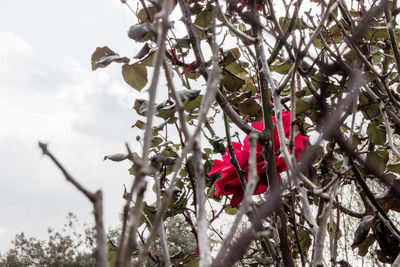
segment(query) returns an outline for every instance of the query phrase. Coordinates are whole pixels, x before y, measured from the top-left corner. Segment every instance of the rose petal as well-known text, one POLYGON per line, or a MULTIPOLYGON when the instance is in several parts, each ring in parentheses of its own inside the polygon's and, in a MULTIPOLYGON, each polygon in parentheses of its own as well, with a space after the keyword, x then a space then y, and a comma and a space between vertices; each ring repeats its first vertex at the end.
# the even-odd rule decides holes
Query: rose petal
POLYGON ((216 159, 215 159, 211 169, 209 173, 209 176, 216 173, 219 173, 224 166, 225 168, 226 163, 223 161, 216 159))
MULTIPOLYGON (((223 177, 215 183, 216 189, 215 196, 227 195, 232 195, 230 204, 235 208, 243 199, 244 193, 235 169, 230 162, 230 155, 228 153, 222 156, 222 160, 215 160, 209 175, 220 172, 223 177)), ((262 153, 263 148, 261 144, 257 143, 256 160, 257 172, 260 179, 254 194, 260 194, 266 191, 268 187, 267 178, 265 167, 265 162, 262 153)), ((248 180, 249 167, 248 163, 249 157, 249 138, 247 135, 243 142, 243 146, 237 142, 232 142, 236 157, 240 166, 245 172, 245 179, 248 180)), ((280 177, 280 173, 287 170, 287 167, 284 161, 279 155, 280 144, 276 126, 274 129, 274 142, 276 155, 275 160, 276 168, 279 179, 280 177)), ((294 150, 296 158, 301 156, 308 144, 308 137, 298 134, 294 141, 295 150, 294 150)), ((290 133, 291 114, 290 111, 284 111, 282 114, 282 119, 285 137, 289 139, 290 133)), ((252 127, 260 131, 264 129, 264 121, 252 123, 252 127)), ((276 119, 274 116, 273 120, 276 124, 276 119)))
POLYGON ((236 207, 240 202, 242 202, 244 195, 243 191, 237 190, 233 195, 231 199, 230 203, 232 207, 236 207))

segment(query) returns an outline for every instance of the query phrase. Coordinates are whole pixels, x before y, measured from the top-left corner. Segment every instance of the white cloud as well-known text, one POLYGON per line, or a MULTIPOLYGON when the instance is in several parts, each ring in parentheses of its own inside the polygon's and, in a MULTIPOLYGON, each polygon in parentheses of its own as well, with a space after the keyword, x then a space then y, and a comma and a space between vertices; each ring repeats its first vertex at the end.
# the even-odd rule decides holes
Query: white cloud
POLYGON ((111 66, 106 70, 91 72, 70 56, 60 56, 57 60, 51 59, 40 53, 23 38, 11 32, 0 32, 0 62, 7 62, 6 67, 0 67, 0 85, 2 96, 0 100, 0 159, 0 174, 2 178, 0 189, 0 209, 3 215, 0 224, 1 233, 0 252, 10 247, 10 242, 16 233, 25 231, 30 235, 44 237, 48 226, 61 227, 68 211, 76 212, 82 221, 92 222, 91 204, 63 178, 61 174, 47 158, 41 157, 37 142, 41 140, 50 143, 50 148, 72 174, 91 190, 103 189, 105 201, 106 223, 111 226, 117 224, 123 201, 121 196, 123 183, 129 184, 131 178, 128 174, 129 163, 118 164, 102 161, 103 155, 124 151, 124 142, 134 140, 135 135, 130 126, 133 122, 135 115, 130 106, 136 93, 122 82, 119 66, 111 66))

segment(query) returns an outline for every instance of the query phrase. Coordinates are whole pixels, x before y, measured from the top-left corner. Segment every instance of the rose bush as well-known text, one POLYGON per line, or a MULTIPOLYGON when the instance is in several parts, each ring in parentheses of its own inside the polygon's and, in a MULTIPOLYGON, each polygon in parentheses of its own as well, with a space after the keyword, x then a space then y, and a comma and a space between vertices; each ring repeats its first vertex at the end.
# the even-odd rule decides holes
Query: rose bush
MULTIPOLYGON (((215 159, 209 174, 210 175, 221 172, 222 178, 216 181, 216 196, 225 196, 232 195, 230 203, 235 208, 243 199, 244 193, 241 183, 234 167, 230 162, 231 158, 227 149, 226 147, 227 153, 223 155, 222 160, 215 159)), ((245 172, 245 179, 248 179, 249 168, 249 164, 248 164, 250 151, 249 140, 249 135, 244 140, 243 145, 238 142, 232 142, 236 157, 240 166, 245 172)), ((257 172, 260 178, 254 194, 260 194, 266 191, 268 186, 262 151, 263 147, 258 142, 256 149, 257 172)), ((278 175, 288 169, 283 159, 280 155, 280 143, 277 130, 275 126, 273 135, 274 139, 275 162, 278 175)), ((303 136, 299 133, 295 138, 294 142, 295 150, 294 148, 295 157, 298 158, 304 151, 308 143, 308 136, 303 136)), ((285 136, 289 138, 290 133, 291 111, 283 111, 282 116, 285 136)), ((260 131, 264 129, 264 121, 252 123, 252 127, 260 131)), ((273 120, 276 124, 276 119, 274 115, 273 120)))

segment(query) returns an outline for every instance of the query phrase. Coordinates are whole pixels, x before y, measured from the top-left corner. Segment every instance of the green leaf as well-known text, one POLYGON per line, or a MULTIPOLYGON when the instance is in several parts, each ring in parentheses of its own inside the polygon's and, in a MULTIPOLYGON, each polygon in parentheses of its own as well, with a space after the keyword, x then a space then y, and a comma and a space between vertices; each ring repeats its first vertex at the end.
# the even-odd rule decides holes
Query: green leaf
POLYGON ((232 62, 234 63, 229 64, 225 69, 231 72, 236 75, 240 74, 245 73, 245 71, 242 66, 242 65, 237 62, 232 62))
MULTIPOLYGON (((142 22, 149 22, 146 12, 144 9, 140 9, 137 15, 137 16, 141 23, 142 22)), ((148 8, 147 6, 147 11, 150 17, 150 18, 154 18, 154 14, 157 12, 155 8, 150 6, 148 8)))
POLYGON ((201 74, 197 72, 193 72, 189 71, 185 73, 185 75, 188 79, 197 80, 201 75, 201 74))
MULTIPOLYGON (((293 30, 300 29, 305 29, 310 28, 310 26, 306 24, 303 20, 303 19, 300 18, 296 20, 293 27, 293 30), (298 22, 298 21, 300 21, 300 26, 298 22)), ((291 19, 292 18, 284 17, 280 17, 279 20, 279 24, 280 24, 282 29, 285 31, 288 29, 291 19)))
POLYGON ((176 106, 174 103, 173 105, 167 106, 162 108, 158 111, 157 116, 163 118, 165 120, 166 120, 174 115, 176 111, 176 106))
POLYGON ((360 244, 359 243, 358 249, 359 247, 358 254, 359 256, 363 257, 367 254, 368 250, 369 247, 375 242, 375 238, 373 234, 369 234, 365 240, 360 244))
POLYGON ((183 38, 181 39, 177 38, 176 40, 175 38, 176 44, 175 48, 176 47, 185 48, 190 49, 191 47, 191 43, 190 38, 183 38))
POLYGON ((204 148, 203 150, 206 155, 208 156, 212 153, 212 149, 208 148, 204 148))
POLYGON ((153 137, 151 140, 151 147, 156 147, 160 145, 163 141, 164 140, 160 137, 153 137))
POLYGON ((92 54, 91 59, 92 70, 96 70, 98 68, 103 68, 107 66, 113 62, 124 63, 129 63, 129 58, 120 56, 108 47, 104 46, 105 47, 97 47, 94 53, 92 54))
POLYGON ((177 158, 178 156, 178 155, 175 148, 173 147, 168 146, 166 147, 165 147, 161 153, 163 156, 168 157, 173 157, 177 158))
POLYGON ((205 39, 207 38, 207 34, 205 29, 209 29, 208 28, 211 24, 213 17, 213 13, 209 10, 203 10, 197 15, 195 20, 194 23, 195 29, 198 34, 201 38, 205 39))
POLYGON ((361 139, 355 134, 354 136, 353 134, 352 141, 352 146, 353 148, 357 148, 358 145, 361 144, 361 139))
POLYGON ((225 207, 224 210, 226 214, 230 215, 234 215, 238 212, 238 208, 235 207, 234 209, 233 207, 229 205, 225 207))
POLYGON ((299 115, 307 113, 310 108, 314 105, 316 101, 314 97, 310 95, 311 96, 305 96, 300 99, 296 100, 296 115, 299 115))
POLYGON ((190 101, 194 99, 200 94, 201 90, 192 90, 184 89, 182 90, 177 92, 182 102, 183 101, 187 100, 190 101))
POLYGON ((188 171, 187 173, 186 167, 183 167, 180 171, 179 173, 180 177, 184 178, 188 176, 188 171))
POLYGON ((363 37, 369 41, 372 39, 389 39, 389 35, 386 27, 369 27, 365 33, 363 37))
POLYGON ((384 150, 380 151, 376 151, 378 152, 373 151, 369 152, 367 156, 367 160, 368 160, 374 164, 375 164, 378 169, 382 172, 386 169, 386 164, 388 161, 389 157, 389 153, 387 150, 384 150))
POLYGON ((156 208, 155 204, 150 204, 149 206, 145 200, 143 203, 143 212, 146 217, 145 219, 143 215, 142 214, 141 224, 139 225, 143 224, 144 221, 149 229, 151 226, 150 224, 151 222, 152 225, 156 216, 156 208), (149 222, 150 221, 150 223, 149 222))
POLYGON ((361 98, 361 109, 364 114, 365 117, 368 118, 372 118, 380 114, 380 110, 379 105, 378 103, 375 103, 375 101, 364 95, 362 95, 361 98))
POLYGON ((145 44, 137 54, 134 58, 136 59, 140 59, 146 56, 150 52, 150 48, 148 44, 149 43, 145 43, 145 44))
POLYGON ((367 237, 374 219, 374 216, 370 215, 366 215, 361 219, 354 234, 354 237, 352 245, 351 244, 352 249, 359 246, 362 242, 364 242, 367 237))
POLYGON ((137 63, 135 64, 129 65, 127 64, 123 65, 122 70, 122 74, 125 81, 127 83, 132 87, 137 90, 139 91, 145 87, 148 81, 147 76, 147 70, 145 65, 141 63, 137 63))
POLYGON ((313 43, 314 47, 319 48, 317 49, 322 49, 323 46, 322 41, 320 37, 318 37, 314 39, 313 43))
POLYGON ((258 114, 261 110, 261 106, 255 100, 251 98, 247 99, 245 99, 245 100, 239 103, 239 111, 244 114, 247 115, 254 116, 258 114))
POLYGON ((300 229, 297 231, 300 244, 301 248, 303 251, 307 251, 311 245, 312 242, 311 237, 312 232, 310 230, 306 229, 300 229))
POLYGON ((375 121, 372 121, 369 125, 367 130, 367 134, 371 140, 371 142, 377 145, 384 145, 386 142, 386 131, 381 128, 379 122, 375 121))
POLYGON ((238 90, 245 84, 245 80, 241 78, 229 71, 225 69, 224 71, 224 75, 223 84, 226 89, 231 92, 234 92, 238 90))
POLYGON ((329 29, 330 36, 334 41, 338 42, 342 40, 343 38, 340 27, 339 26, 335 24, 336 25, 334 25, 330 28, 329 29))
POLYGON ((143 23, 145 24, 137 24, 130 27, 128 31, 128 37, 136 41, 138 41, 143 42, 149 40, 151 37, 151 33, 148 24, 143 23), (147 35, 150 33, 150 36, 147 35))
POLYGON ((108 254, 108 263, 110 267, 113 266, 114 266, 116 258, 118 248, 110 239, 107 244, 108 254))
POLYGON ((145 66, 152 67, 153 67, 153 60, 155 52, 156 51, 151 51, 145 58, 141 60, 141 63, 145 65, 145 66))
POLYGON ((333 221, 332 225, 328 224, 327 227, 328 232, 332 235, 336 234, 338 239, 342 236, 342 233, 340 229, 341 228, 337 229, 337 232, 335 232, 336 230, 336 223, 334 222, 333 221))
POLYGON ((351 51, 348 52, 343 55, 344 58, 351 62, 355 60, 359 59, 359 57, 357 53, 351 50, 351 51))
POLYGON ((145 128, 145 123, 143 121, 139 120, 135 121, 137 122, 132 126, 133 127, 131 128, 136 127, 142 130, 145 128))
POLYGON ((148 109, 149 102, 147 100, 141 99, 135 99, 134 105, 133 108, 137 113, 137 114, 142 116, 146 116, 146 113, 148 109))
POLYGON ((400 164, 395 164, 393 165, 389 165, 387 166, 387 170, 393 172, 400 174, 400 164))
POLYGON ((280 62, 274 64, 270 66, 270 68, 272 72, 276 72, 283 75, 288 74, 293 64, 288 60, 282 63, 278 63, 280 62))
POLYGON ((224 139, 219 137, 214 136, 208 140, 210 144, 211 144, 213 148, 213 152, 215 153, 219 153, 223 155, 226 153, 226 149, 224 143, 224 139))
POLYGON ((229 50, 224 53, 224 58, 222 62, 219 63, 223 65, 223 66, 227 66, 236 61, 240 58, 241 55, 239 49, 236 47, 229 50))
POLYGON ((128 158, 128 154, 118 153, 116 154, 108 155, 104 156, 104 159, 102 160, 110 160, 116 162, 124 161, 124 160, 128 158))
POLYGON ((374 64, 379 64, 382 60, 383 56, 380 54, 374 54, 371 59, 371 62, 374 64))
POLYGON ((375 81, 377 77, 376 76, 376 75, 371 72, 365 72, 364 75, 364 79, 367 80, 365 81, 369 83, 375 81))
POLYGON ((183 102, 184 108, 186 111, 190 112, 194 110, 200 106, 201 102, 203 96, 202 95, 198 95, 197 97, 192 100, 186 100, 183 102))

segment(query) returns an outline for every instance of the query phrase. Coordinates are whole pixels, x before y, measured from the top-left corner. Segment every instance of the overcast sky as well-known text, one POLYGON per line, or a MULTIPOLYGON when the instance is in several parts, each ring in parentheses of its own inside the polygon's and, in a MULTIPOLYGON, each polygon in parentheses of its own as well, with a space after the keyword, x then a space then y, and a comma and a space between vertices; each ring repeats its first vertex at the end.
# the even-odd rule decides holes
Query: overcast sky
POLYGON ((61 228, 69 211, 74 212, 82 222, 92 222, 91 203, 69 184, 48 158, 42 157, 37 144, 38 140, 49 143, 49 148, 76 178, 91 190, 103 189, 105 201, 106 225, 111 226, 117 225, 122 203, 123 183, 129 184, 131 178, 128 174, 129 163, 116 163, 102 160, 104 155, 124 152, 124 142, 129 141, 134 146, 135 136, 139 133, 129 127, 137 120, 135 112, 131 109, 134 98, 138 96, 137 92, 124 83, 117 64, 91 72, 90 56, 97 46, 107 45, 121 55, 134 56, 138 48, 126 35, 129 26, 136 23, 136 19, 119 0, 72 0, 68 1, 46 0, 0 0, 0 7, 0 176, 0 252, 4 253, 10 246, 15 234, 23 231, 29 236, 45 238, 48 226, 61 228))

